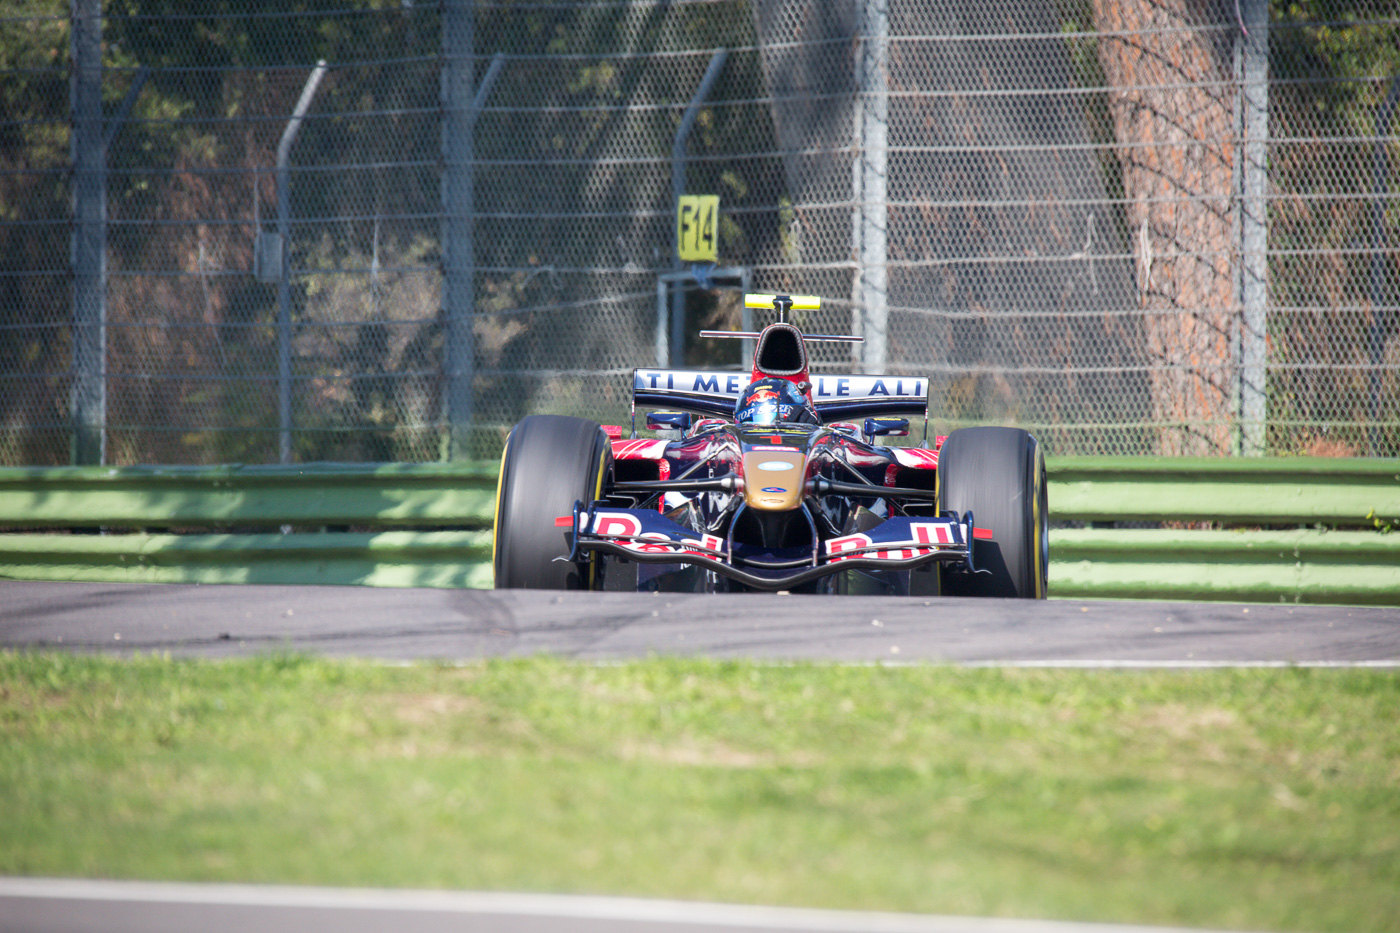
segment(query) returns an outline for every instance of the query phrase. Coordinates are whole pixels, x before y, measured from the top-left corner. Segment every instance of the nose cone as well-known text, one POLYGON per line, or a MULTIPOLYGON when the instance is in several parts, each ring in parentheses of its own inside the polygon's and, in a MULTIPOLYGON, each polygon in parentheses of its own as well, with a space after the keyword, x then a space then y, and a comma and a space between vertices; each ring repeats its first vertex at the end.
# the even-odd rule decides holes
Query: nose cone
POLYGON ((768 511, 786 511, 798 508, 802 500, 805 477, 805 456, 802 452, 757 450, 746 453, 743 458, 744 494, 746 505, 752 509, 768 511))

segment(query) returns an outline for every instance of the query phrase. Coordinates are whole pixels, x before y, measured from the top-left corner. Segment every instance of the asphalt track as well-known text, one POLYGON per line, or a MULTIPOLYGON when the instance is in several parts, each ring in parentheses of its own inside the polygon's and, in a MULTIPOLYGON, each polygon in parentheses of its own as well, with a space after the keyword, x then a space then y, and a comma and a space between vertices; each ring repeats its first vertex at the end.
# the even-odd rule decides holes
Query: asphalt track
POLYGON ((389 660, 478 658, 542 654, 601 661, 661 655, 789 661, 956 663, 973 664, 1173 666, 1253 664, 1400 664, 1400 608, 1083 601, 1019 601, 751 594, 693 595, 287 586, 137 585, 0 581, 0 647, 122 653, 167 651, 174 655, 216 657, 288 651, 389 660))

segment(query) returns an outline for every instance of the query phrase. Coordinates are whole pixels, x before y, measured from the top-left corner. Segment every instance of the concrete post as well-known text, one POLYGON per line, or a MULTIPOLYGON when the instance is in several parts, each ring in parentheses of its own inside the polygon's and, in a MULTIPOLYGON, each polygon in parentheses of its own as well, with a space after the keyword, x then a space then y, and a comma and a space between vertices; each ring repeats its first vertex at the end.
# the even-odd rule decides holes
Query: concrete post
POLYGON ((1241 234, 1241 296, 1242 306, 1240 394, 1241 452, 1244 456, 1259 456, 1265 453, 1267 336, 1267 148, 1269 136, 1268 117, 1268 0, 1241 0, 1243 22, 1248 34, 1244 39, 1242 76, 1243 140, 1241 234))
POLYGON ((863 336, 863 371, 883 373, 887 364, 887 267, 888 89, 889 56, 888 47, 889 0, 861 0, 858 24, 860 40, 853 125, 855 156, 853 168, 853 235, 857 268, 853 291, 855 333, 863 336))

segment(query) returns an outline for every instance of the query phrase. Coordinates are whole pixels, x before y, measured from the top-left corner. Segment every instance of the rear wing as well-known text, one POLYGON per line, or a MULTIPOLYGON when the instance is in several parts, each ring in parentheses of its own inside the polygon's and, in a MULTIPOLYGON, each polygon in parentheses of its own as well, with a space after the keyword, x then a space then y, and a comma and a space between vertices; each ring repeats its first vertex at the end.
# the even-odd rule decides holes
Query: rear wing
POLYGON ((636 369, 633 376, 633 409, 638 406, 677 409, 711 415, 732 416, 739 395, 748 384, 748 374, 734 371, 704 371, 636 369))
MULTIPOLYGON (((928 416, 928 380, 922 377, 827 374, 815 374, 811 377, 813 401, 824 422, 878 415, 928 416)), ((739 396, 750 382, 749 374, 743 372, 636 369, 633 376, 633 407, 671 408, 711 415, 732 416, 739 396)))
POLYGON ((824 421, 889 414, 928 417, 928 380, 922 377, 875 375, 823 375, 812 375, 812 398, 824 421))

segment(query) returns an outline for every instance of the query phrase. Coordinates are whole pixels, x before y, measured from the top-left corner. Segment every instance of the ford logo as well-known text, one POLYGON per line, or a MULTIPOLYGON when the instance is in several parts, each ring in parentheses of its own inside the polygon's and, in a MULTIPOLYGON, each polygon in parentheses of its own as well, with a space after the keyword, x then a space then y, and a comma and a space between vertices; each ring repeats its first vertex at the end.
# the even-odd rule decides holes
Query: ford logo
POLYGON ((786 493, 788 490, 782 487, 764 487, 761 491, 765 493, 786 493))
POLYGON ((795 468, 795 464, 790 463, 786 461, 767 461, 756 464, 756 469, 764 471, 783 471, 795 468))

